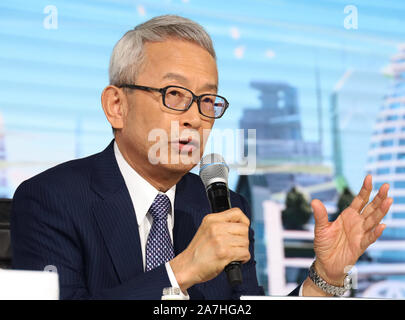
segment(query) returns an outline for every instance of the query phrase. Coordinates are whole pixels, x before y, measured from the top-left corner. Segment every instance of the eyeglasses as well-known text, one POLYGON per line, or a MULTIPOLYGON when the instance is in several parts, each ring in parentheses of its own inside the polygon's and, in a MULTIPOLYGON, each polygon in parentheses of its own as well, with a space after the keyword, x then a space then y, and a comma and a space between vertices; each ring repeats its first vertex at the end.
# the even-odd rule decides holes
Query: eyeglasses
POLYGON ((204 94, 197 96, 191 91, 183 87, 171 85, 163 88, 155 88, 130 84, 123 84, 118 87, 122 88, 137 89, 139 90, 160 92, 162 96, 163 104, 167 108, 179 111, 187 111, 196 100, 199 112, 205 117, 217 119, 222 117, 229 105, 228 101, 222 96, 211 94, 204 94))

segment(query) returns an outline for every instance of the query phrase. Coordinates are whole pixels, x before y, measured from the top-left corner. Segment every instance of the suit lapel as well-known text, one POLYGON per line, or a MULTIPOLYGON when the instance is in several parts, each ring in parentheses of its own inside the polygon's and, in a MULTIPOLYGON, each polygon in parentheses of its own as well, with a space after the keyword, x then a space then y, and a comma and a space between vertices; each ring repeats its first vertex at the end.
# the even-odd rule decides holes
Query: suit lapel
MULTIPOLYGON (((210 209, 208 201, 205 195, 205 190, 202 184, 198 177, 194 177, 190 174, 186 174, 176 186, 176 192, 174 214, 174 228, 173 232, 175 255, 177 255, 186 249, 197 231, 205 215, 210 212, 210 209)), ((194 285, 194 286, 188 289, 191 299, 204 299, 205 297, 204 293, 205 283, 194 285)))
POLYGON ((143 270, 142 255, 137 221, 132 202, 114 155, 113 142, 111 142, 109 146, 100 154, 97 160, 92 173, 92 188, 101 198, 93 204, 92 211, 105 243, 121 283, 144 271, 143 270))
POLYGON ((191 241, 200 225, 204 216, 211 211, 210 210, 208 200, 205 194, 205 190, 201 182, 198 177, 194 177, 190 174, 186 174, 176 186, 176 194, 174 208, 174 228, 173 232, 174 240, 174 247, 176 255, 182 252, 188 245, 191 241))

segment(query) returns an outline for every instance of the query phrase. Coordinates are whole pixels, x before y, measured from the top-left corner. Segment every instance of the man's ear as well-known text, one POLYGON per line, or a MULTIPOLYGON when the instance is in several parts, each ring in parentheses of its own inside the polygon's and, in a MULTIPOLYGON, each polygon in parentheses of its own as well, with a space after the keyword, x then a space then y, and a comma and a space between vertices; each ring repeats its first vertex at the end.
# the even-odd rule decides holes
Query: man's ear
POLYGON ((127 109, 127 99, 122 89, 112 85, 108 85, 103 91, 101 97, 101 101, 104 112, 107 118, 113 129, 122 129, 124 124, 124 117, 126 113, 127 109))

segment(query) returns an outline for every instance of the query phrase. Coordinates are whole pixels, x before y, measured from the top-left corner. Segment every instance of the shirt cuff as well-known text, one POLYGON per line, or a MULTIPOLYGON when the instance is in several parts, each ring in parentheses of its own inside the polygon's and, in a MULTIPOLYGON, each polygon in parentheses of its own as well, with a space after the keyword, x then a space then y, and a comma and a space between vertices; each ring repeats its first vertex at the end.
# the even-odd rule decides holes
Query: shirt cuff
POLYGON ((302 297, 303 295, 303 284, 301 284, 299 291, 299 295, 298 296, 302 297))
MULTIPOLYGON (((165 264, 169 279, 172 287, 175 287, 180 288, 178 284, 176 279, 169 262, 168 262, 165 264)), ((183 301, 184 300, 190 300, 190 298, 186 290, 186 294, 184 294, 181 289, 180 291, 180 295, 183 301)))

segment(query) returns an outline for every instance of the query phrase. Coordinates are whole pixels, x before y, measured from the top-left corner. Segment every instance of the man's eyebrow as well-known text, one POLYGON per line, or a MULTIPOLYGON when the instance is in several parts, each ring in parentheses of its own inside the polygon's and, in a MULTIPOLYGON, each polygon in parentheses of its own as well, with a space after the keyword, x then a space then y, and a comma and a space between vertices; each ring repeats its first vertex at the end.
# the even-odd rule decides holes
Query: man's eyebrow
POLYGON ((217 92, 218 90, 218 86, 215 84, 210 84, 208 83, 204 85, 201 89, 203 91, 212 91, 210 90, 217 92))
MULTIPOLYGON (((163 79, 171 79, 176 80, 182 83, 186 86, 190 83, 189 82, 187 78, 182 75, 175 73, 168 73, 163 76, 163 79)), ((218 88, 219 87, 215 84, 213 84, 207 83, 200 88, 201 91, 208 91, 212 90, 216 92, 217 92, 218 88)))
POLYGON ((163 79, 170 79, 177 80, 181 82, 188 83, 188 82, 187 78, 179 74, 175 73, 168 73, 163 76, 163 79))

